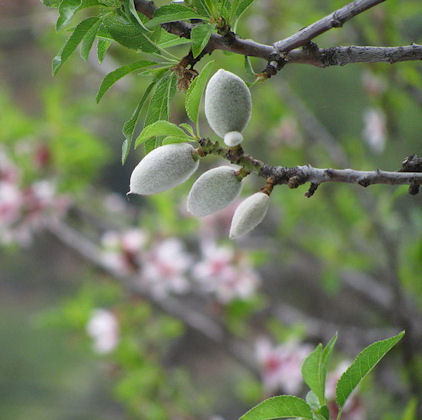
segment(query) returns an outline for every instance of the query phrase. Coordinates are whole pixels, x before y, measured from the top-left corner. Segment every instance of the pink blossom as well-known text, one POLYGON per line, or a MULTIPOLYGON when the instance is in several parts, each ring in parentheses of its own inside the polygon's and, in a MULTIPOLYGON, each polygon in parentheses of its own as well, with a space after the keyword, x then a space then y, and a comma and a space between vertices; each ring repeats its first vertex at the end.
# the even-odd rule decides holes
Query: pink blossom
POLYGON ((193 276, 201 285, 206 292, 215 294, 217 299, 223 303, 227 303, 236 298, 247 299, 253 295, 259 283, 259 277, 249 264, 245 256, 235 255, 233 249, 225 246, 217 246, 213 243, 208 243, 203 245, 203 259, 195 265, 192 271, 193 276))
POLYGON ((111 311, 103 309, 95 309, 86 327, 87 334, 93 339, 93 348, 97 353, 104 354, 111 352, 117 346, 119 339, 119 326, 116 317, 111 311))
POLYGON ((147 239, 147 235, 141 230, 137 228, 132 228, 121 233, 113 231, 105 232, 101 240, 104 249, 102 253, 102 260, 110 269, 120 274, 126 275, 138 271, 140 267, 142 254, 144 250, 147 239))
POLYGON ((143 264, 141 272, 141 279, 157 298, 165 298, 170 292, 179 293, 184 293, 188 291, 190 286, 186 274, 192 262, 192 257, 184 250, 182 242, 176 238, 169 238, 156 244, 143 258, 143 264))
MULTIPOLYGON (((350 361, 342 361, 333 372, 328 372, 326 384, 326 395, 331 416, 336 419, 338 413, 338 408, 335 402, 335 393, 337 382, 351 363, 350 361)), ((357 394, 354 391, 349 397, 345 405, 342 417, 345 420, 365 420, 366 416, 365 411, 357 394)))
POLYGON ((13 223, 19 219, 21 213, 22 197, 21 193, 18 188, 14 185, 10 183, 6 182, 0 182, 0 226, 4 227, 13 223))
POLYGON ((259 339, 256 344, 256 356, 261 368, 263 384, 267 392, 272 393, 281 390, 286 393, 293 394, 297 393, 302 385, 301 367, 304 360, 311 350, 310 346, 292 341, 276 346, 272 345, 268 339, 259 339))

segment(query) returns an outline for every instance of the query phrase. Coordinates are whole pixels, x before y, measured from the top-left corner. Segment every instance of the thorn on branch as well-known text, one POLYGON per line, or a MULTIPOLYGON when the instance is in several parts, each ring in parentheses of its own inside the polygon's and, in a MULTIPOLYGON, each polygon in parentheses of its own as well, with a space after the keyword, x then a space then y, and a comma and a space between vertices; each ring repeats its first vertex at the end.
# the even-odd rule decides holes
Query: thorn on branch
POLYGON ((319 186, 319 184, 317 183, 311 183, 309 188, 307 192, 305 193, 305 197, 308 198, 312 197, 316 191, 319 186))

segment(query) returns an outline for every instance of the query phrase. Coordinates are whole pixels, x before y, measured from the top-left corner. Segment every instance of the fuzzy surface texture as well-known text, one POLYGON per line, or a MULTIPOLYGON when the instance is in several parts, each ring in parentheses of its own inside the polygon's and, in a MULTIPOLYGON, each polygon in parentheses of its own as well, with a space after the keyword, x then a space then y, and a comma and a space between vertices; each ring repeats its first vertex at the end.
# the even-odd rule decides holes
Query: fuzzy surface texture
POLYGON ((229 166, 222 166, 210 170, 201 175, 193 185, 188 197, 187 205, 188 209, 194 216, 201 217, 209 215, 222 209, 233 202, 241 190, 241 183, 234 174, 235 170, 229 166))
POLYGON ((230 147, 232 147, 240 144, 243 140, 243 136, 240 132, 236 131, 232 131, 227 133, 224 135, 224 143, 230 147))
POLYGON ((270 200, 268 195, 261 192, 257 192, 246 199, 238 206, 233 216, 229 237, 230 236, 231 240, 246 234, 256 227, 264 218, 267 212, 269 206, 270 200))
POLYGON ((156 148, 143 158, 133 171, 130 180, 130 193, 134 193, 144 195, 148 195, 158 193, 174 187, 188 179, 198 167, 200 160, 194 160, 193 155, 194 148, 189 143, 180 143, 178 144, 170 144, 156 148))
POLYGON ((209 124, 216 134, 223 138, 226 133, 233 131, 241 132, 246 127, 251 115, 251 95, 249 90, 244 81, 236 75, 220 68, 211 78, 208 83, 205 94, 205 113, 209 124))

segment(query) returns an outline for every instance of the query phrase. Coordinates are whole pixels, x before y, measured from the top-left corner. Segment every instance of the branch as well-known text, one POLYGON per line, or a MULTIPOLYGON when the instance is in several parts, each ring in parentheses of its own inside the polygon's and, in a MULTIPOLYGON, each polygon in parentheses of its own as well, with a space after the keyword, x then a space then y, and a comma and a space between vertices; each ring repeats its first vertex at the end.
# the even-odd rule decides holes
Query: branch
POLYGON ((343 24, 355 16, 386 0, 356 0, 337 10, 314 23, 302 29, 295 34, 283 40, 274 43, 274 48, 280 53, 285 53, 298 47, 306 45, 313 39, 319 35, 333 28, 337 28, 343 26, 343 24))
POLYGON ((300 51, 292 51, 285 59, 290 63, 296 63, 309 64, 320 67, 337 66, 342 66, 353 63, 369 63, 384 62, 392 64, 397 62, 422 60, 422 45, 413 44, 408 46, 388 47, 358 46, 341 46, 324 49, 307 49, 300 51))
MULTIPOLYGON (((295 63, 312 65, 322 67, 362 62, 383 62, 394 63, 402 61, 418 60, 422 59, 422 45, 413 44, 409 46, 390 47, 342 46, 325 49, 320 49, 313 44, 315 48, 306 48, 302 50, 290 51, 295 48, 308 45, 310 41, 318 35, 336 26, 339 22, 343 23, 362 12, 385 0, 360 0, 349 4, 285 39, 277 42, 272 46, 259 43, 249 39, 245 40, 232 33, 228 36, 213 34, 202 55, 209 53, 210 54, 215 50, 225 50, 242 55, 261 58, 269 61, 276 51, 283 51, 285 63, 295 63)), ((194 26, 184 21, 166 23, 162 25, 165 30, 180 37, 190 38, 190 32, 194 26)), ((153 2, 142 0, 135 0, 137 10, 149 18, 153 17, 156 7, 153 2)))
MULTIPOLYGON (((218 142, 213 142, 206 138, 199 140, 200 147, 199 151, 200 155, 205 156, 209 154, 217 155, 226 159, 235 164, 242 166, 246 173, 255 172, 260 176, 268 180, 270 177, 272 185, 286 184, 291 188, 296 188, 306 183, 311 183, 311 186, 308 197, 312 195, 320 184, 329 182, 359 184, 364 187, 375 184, 404 185, 416 186, 422 184, 422 172, 415 172, 385 171, 378 169, 374 171, 363 171, 348 169, 315 168, 309 165, 292 167, 274 166, 268 165, 261 161, 256 159, 249 155, 245 154, 241 146, 237 146, 233 148, 222 147, 218 142)), ((410 159, 408 158, 404 161, 403 166, 410 159)), ((419 159, 412 155, 412 159, 419 159)))
POLYGON ((123 284, 126 290, 133 294, 146 299, 158 309, 180 320, 187 326, 204 337, 221 346, 225 351, 249 370, 254 375, 259 376, 256 366, 252 362, 253 359, 243 342, 229 336, 222 326, 202 313, 195 310, 189 307, 184 303, 170 297, 166 297, 166 299, 158 299, 154 296, 140 283, 138 278, 130 277, 122 274, 116 271, 112 271, 103 261, 100 251, 97 246, 84 237, 78 232, 65 224, 59 222, 57 223, 51 223, 46 227, 50 233, 63 244, 69 248, 82 258, 113 277, 123 284))

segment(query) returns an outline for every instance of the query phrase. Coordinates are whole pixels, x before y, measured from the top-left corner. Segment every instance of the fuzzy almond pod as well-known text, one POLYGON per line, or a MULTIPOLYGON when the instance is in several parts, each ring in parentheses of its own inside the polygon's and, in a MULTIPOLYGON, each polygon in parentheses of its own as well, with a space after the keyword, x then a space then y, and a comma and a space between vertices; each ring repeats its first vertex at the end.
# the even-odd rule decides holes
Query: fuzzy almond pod
POLYGON ((226 140, 225 135, 230 132, 238 132, 236 139, 238 145, 244 139, 240 133, 246 127, 251 115, 251 95, 247 86, 243 80, 233 73, 220 69, 211 78, 208 83, 205 94, 205 111, 206 117, 210 126, 218 136, 223 138, 227 145, 231 146, 226 140))
POLYGON ((200 176, 193 185, 188 197, 187 204, 188 211, 197 217, 204 217, 220 210, 232 203, 240 192, 241 188, 241 182, 235 175, 236 170, 229 166, 222 166, 209 170, 200 176))
POLYGON ((236 209, 232 221, 229 235, 230 239, 234 239, 246 234, 255 228, 264 218, 269 208, 270 198, 266 193, 258 192, 245 199, 236 209))
POLYGON ((133 193, 143 195, 148 195, 158 193, 174 187, 187 180, 195 171, 198 168, 199 160, 193 147, 187 143, 178 143, 161 146, 155 149, 148 154, 141 160, 132 173, 130 180, 130 190, 128 194, 133 193))

